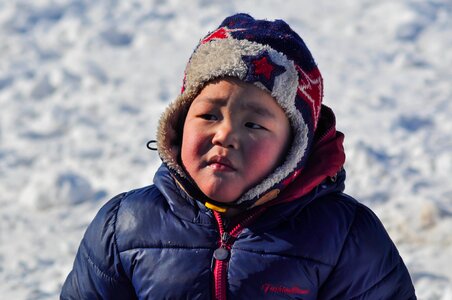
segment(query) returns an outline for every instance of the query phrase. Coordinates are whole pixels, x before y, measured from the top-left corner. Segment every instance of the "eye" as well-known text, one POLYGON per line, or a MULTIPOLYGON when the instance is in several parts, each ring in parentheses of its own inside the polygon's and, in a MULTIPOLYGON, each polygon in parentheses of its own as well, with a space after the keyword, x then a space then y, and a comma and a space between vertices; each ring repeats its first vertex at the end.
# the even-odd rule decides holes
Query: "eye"
POLYGON ((205 120, 211 121, 219 119, 214 115, 212 114, 201 114, 199 117, 205 120))
POLYGON ((247 122, 246 121, 245 126, 252 129, 266 129, 266 128, 258 124, 251 122, 247 122))

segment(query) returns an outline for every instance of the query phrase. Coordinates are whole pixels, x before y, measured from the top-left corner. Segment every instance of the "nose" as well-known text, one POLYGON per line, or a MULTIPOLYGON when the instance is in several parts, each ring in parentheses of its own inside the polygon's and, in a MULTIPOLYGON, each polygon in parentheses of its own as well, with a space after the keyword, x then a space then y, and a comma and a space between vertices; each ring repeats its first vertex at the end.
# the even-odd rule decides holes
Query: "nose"
POLYGON ((215 145, 220 146, 227 148, 230 148, 237 149, 239 145, 238 134, 237 129, 235 128, 230 120, 224 119, 218 125, 212 139, 212 143, 215 145))

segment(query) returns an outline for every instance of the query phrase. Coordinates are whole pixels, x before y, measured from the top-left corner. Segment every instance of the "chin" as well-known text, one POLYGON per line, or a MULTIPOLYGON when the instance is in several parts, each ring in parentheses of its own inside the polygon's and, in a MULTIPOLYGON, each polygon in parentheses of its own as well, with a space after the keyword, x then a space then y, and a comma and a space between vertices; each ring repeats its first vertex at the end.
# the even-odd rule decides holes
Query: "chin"
POLYGON ((222 203, 232 203, 239 199, 239 196, 241 195, 235 196, 237 195, 229 195, 222 193, 208 193, 204 192, 205 195, 209 198, 217 202, 222 203))

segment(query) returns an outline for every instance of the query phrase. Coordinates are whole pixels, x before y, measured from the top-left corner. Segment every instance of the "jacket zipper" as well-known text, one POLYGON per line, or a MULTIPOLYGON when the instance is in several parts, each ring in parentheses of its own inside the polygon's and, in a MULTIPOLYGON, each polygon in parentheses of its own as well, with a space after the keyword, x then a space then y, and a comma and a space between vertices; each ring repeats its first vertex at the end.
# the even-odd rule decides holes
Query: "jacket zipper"
POLYGON ((261 207, 242 220, 229 232, 225 231, 223 221, 219 212, 213 211, 218 227, 220 235, 219 247, 214 251, 213 256, 214 260, 215 260, 213 273, 214 277, 214 292, 213 290, 214 299, 219 300, 227 300, 227 273, 230 256, 230 252, 233 244, 241 232, 254 220, 265 211, 266 207, 261 207))

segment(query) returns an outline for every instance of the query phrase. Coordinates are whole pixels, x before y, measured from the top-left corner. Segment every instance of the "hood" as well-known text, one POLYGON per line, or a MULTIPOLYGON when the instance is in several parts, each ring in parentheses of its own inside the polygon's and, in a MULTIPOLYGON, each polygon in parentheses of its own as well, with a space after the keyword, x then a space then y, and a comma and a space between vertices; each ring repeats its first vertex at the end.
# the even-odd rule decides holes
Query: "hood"
POLYGON ((318 126, 314 140, 314 144, 304 169, 299 174, 281 193, 278 198, 271 202, 271 205, 281 203, 293 201, 309 193, 316 187, 327 180, 335 182, 339 173, 343 170, 343 166, 345 162, 345 153, 343 145, 344 138, 344 134, 336 130, 335 123, 335 115, 329 107, 322 105, 321 113, 318 126))

